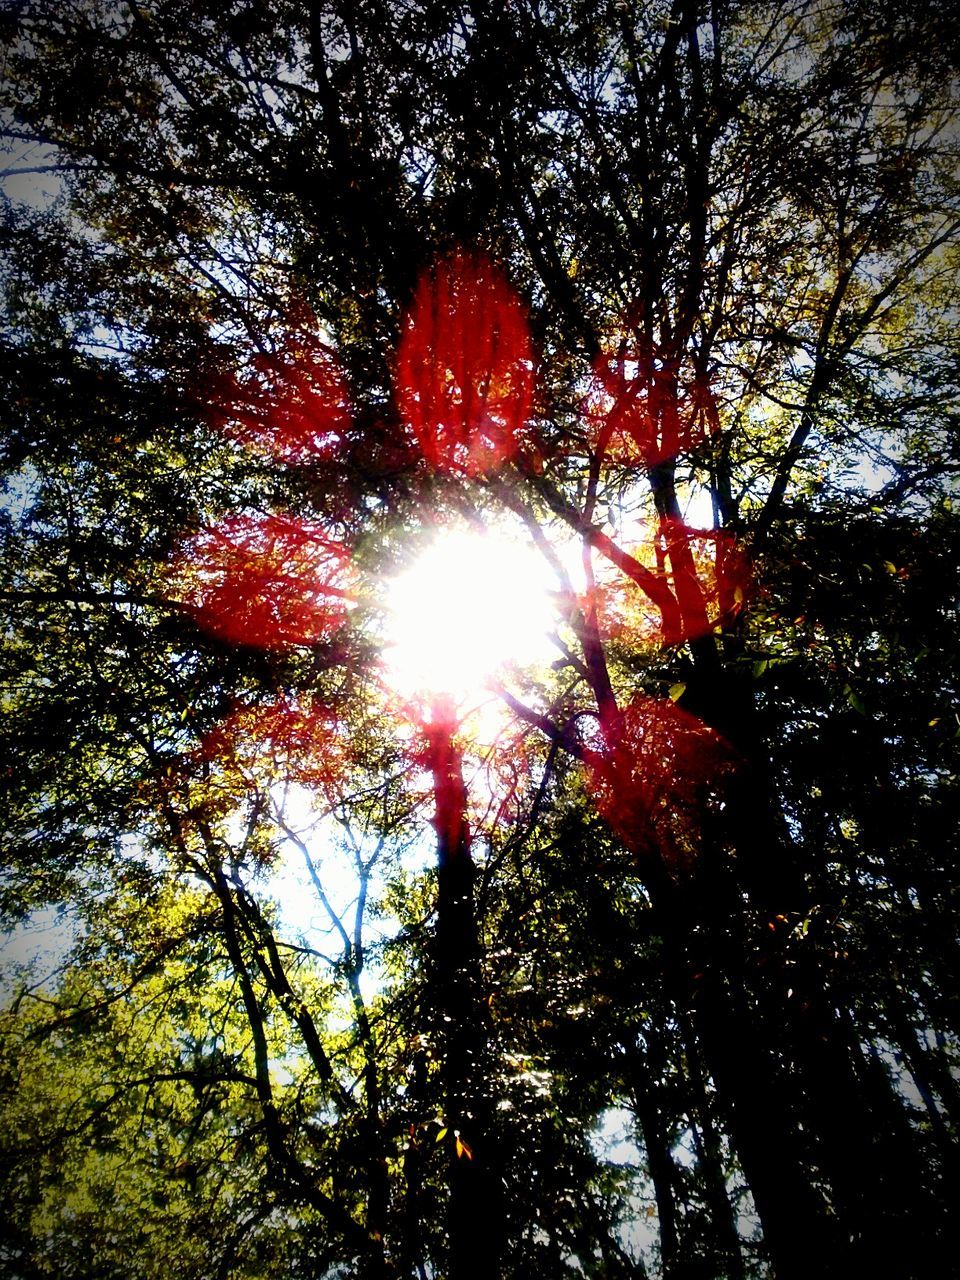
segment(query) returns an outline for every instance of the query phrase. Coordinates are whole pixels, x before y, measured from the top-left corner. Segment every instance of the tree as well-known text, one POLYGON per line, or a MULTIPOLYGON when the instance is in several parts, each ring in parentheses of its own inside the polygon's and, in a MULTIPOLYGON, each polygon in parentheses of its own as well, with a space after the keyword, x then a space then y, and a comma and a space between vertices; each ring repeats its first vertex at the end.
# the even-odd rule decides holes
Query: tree
MULTIPOLYGON (((51 1082, 65 1060, 91 1085, 69 1157, 73 1187, 93 1186, 77 1137, 103 1125, 140 1193, 169 1198, 148 1215, 166 1260, 203 1274, 463 1274, 471 1240, 503 1237, 502 1274, 803 1275, 881 1266, 928 1277, 951 1239, 947 1210, 956 1121, 952 837, 942 835, 956 802, 954 687, 956 403, 956 44, 937 5, 897 19, 859 3, 461 7, 77 3, 8 13, 8 136, 24 158, 12 168, 54 172, 60 196, 44 206, 8 201, 8 489, 5 660, 9 671, 10 915, 71 903, 85 929, 59 982, 18 994, 10 1032, 36 1046, 49 1135, 70 1132, 78 1099, 51 1082), (376 586, 425 522, 519 520, 558 575, 557 664, 504 681, 510 749, 487 758, 510 821, 477 810, 462 770, 483 754, 449 725, 420 752, 406 743, 376 681, 376 586), (299 944, 269 907, 265 870, 284 841, 306 858, 338 955, 299 944), (352 923, 332 899, 315 838, 297 827, 300 788, 345 834, 358 893, 352 923), (135 1160, 137 1089, 149 1100, 150 1130, 201 1170, 190 1197, 168 1196, 169 1164, 135 1160), (217 1256, 191 1254, 193 1212, 217 1222, 227 1190, 208 1153, 227 1140, 238 1227, 217 1256), (478 1213, 469 1134, 441 1121, 465 1088, 498 1154, 478 1213), (632 1116, 639 1164, 616 1171, 587 1135, 617 1107, 632 1116), (399 857, 434 812, 441 862, 433 943, 434 883, 399 857), (393 917, 375 996, 361 986, 372 907, 393 917), (117 1024, 117 1007, 147 1008, 167 1009, 152 1041, 117 1024), (110 911, 139 892, 169 904, 153 926, 110 911), (96 1065, 103 1048, 123 1061, 127 1090, 96 1065), (566 543, 580 547, 582 583, 565 566, 566 543), (169 1085, 190 1079, 193 1113, 169 1085), (647 1196, 656 1247, 642 1248, 647 1196), (448 894, 451 858, 467 878, 448 894), (187 929, 172 903, 197 904, 187 929)), ((11 1109, 17 1268, 50 1269, 39 1243, 54 1174, 23 1159, 25 1094, 11 1109)), ((56 1229, 83 1243, 76 1274, 101 1274, 117 1255, 64 1200, 56 1229)), ((125 1239, 136 1272, 149 1274, 149 1253, 125 1239)))

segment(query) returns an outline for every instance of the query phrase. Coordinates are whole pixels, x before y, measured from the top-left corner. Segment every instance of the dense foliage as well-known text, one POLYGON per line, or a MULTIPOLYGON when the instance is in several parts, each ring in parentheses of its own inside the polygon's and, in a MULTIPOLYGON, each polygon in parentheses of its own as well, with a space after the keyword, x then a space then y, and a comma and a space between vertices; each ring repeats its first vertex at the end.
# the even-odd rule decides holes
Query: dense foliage
MULTIPOLYGON (((960 712, 954 659, 960 532, 953 496, 959 463, 957 34, 937 0, 898 13, 870 0, 717 0, 487 5, 148 0, 23 0, 4 9, 3 542, 4 1049, 0 1076, 4 1275, 98 1278, 662 1277, 666 1280, 953 1275, 958 1079, 957 801, 960 712), (555 574, 556 662, 500 672, 497 731, 444 698, 406 701, 389 690, 381 661, 386 583, 435 536, 507 523, 525 532, 555 574)), ((478 592, 452 632, 466 636, 490 603, 478 592)))

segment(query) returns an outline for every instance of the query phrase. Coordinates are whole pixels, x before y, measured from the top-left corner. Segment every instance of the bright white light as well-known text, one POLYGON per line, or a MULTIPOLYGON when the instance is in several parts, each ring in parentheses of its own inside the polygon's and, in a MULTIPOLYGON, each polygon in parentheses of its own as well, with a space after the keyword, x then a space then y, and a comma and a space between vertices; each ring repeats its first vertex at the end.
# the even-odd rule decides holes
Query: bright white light
POLYGON ((714 516, 713 503, 709 489, 696 486, 691 487, 684 508, 684 522, 691 527, 702 529, 710 529, 714 527, 714 516))
POLYGON ((500 529, 474 530, 454 529, 441 532, 408 569, 391 581, 387 594, 388 616, 383 659, 390 685, 405 697, 426 697, 445 694, 464 704, 482 694, 493 677, 512 666, 521 667, 549 660, 557 655, 548 638, 556 623, 556 580, 542 556, 528 543, 500 529))

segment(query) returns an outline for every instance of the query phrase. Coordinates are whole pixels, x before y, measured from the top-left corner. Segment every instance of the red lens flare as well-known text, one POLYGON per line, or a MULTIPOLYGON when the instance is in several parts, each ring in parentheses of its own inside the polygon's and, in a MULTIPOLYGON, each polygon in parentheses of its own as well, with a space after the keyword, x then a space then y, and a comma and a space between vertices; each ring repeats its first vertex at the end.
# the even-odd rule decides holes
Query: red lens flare
POLYGON ((287 332, 275 350, 254 355, 244 373, 226 377, 209 388, 210 418, 225 434, 280 461, 296 465, 334 456, 344 449, 351 421, 349 392, 333 350, 317 336, 315 320, 307 308, 298 308, 292 313, 287 332))
POLYGON ((476 476, 489 473, 518 453, 532 406, 534 378, 532 345, 523 304, 496 267, 483 257, 457 254, 442 260, 421 278, 403 328, 395 365, 399 413, 412 430, 424 458, 433 468, 476 476))
POLYGON ((734 752, 720 735, 668 700, 657 699, 641 695, 619 714, 615 724, 604 725, 605 748, 586 752, 590 786, 599 813, 632 853, 640 857, 658 857, 673 870, 689 867, 696 856, 702 816, 710 791, 735 764, 734 752))
POLYGON ((751 583, 751 573, 749 560, 732 535, 722 530, 699 530, 676 520, 664 519, 659 522, 655 538, 657 569, 668 581, 677 604, 676 613, 661 619, 663 642, 669 646, 729 627, 744 607, 751 583))
POLYGON ((286 516, 272 515, 259 517, 234 516, 193 536, 181 549, 174 562, 173 575, 182 602, 205 630, 228 643, 272 649, 314 644, 331 636, 345 622, 351 603, 352 572, 347 548, 327 538, 320 529, 286 516))
POLYGON ((620 354, 601 354, 594 362, 591 387, 584 401, 584 411, 593 447, 610 461, 626 465, 641 465, 649 469, 693 448, 720 425, 715 402, 707 384, 696 378, 690 386, 680 386, 675 370, 652 359, 620 354))
POLYGON ((576 601, 584 613, 594 612, 602 639, 621 638, 646 646, 673 646, 730 627, 744 608, 753 583, 749 558, 732 535, 722 530, 700 530, 675 520, 661 519, 646 526, 646 535, 639 545, 630 545, 626 571, 613 577, 608 570, 590 592, 576 601))
POLYGON ((449 852, 468 847, 470 835, 467 819, 467 793, 463 775, 463 753, 455 737, 457 721, 452 705, 438 703, 430 720, 424 723, 419 754, 432 775, 435 807, 434 827, 443 845, 449 852))

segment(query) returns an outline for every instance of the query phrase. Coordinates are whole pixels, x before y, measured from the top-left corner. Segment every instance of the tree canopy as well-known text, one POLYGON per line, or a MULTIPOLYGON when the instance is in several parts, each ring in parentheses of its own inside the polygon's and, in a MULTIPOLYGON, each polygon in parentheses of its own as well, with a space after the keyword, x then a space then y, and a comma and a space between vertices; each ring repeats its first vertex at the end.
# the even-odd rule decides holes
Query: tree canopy
POLYGON ((24 0, 3 10, 3 558, 4 1034, 0 1092, 5 1275, 210 1280, 582 1277, 736 1280, 881 1273, 916 1280, 953 1274, 958 1080, 957 800, 960 712, 954 656, 960 547, 958 40, 945 5, 921 0, 906 13, 869 0, 671 0, 492 4, 166 0, 24 0), (420 687, 400 689, 389 675, 391 586, 426 549, 465 533, 533 548, 549 581, 550 656, 505 662, 459 701, 444 673, 508 593, 463 552, 442 613, 423 619, 420 687))

